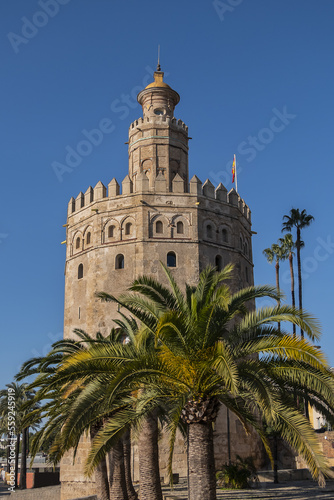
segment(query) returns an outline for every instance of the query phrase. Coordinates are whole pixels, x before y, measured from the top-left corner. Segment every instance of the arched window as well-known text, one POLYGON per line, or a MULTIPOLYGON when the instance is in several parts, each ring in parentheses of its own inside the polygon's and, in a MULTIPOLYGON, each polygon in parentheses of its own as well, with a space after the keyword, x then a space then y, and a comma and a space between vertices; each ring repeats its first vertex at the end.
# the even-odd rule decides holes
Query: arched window
POLYGON ((118 269, 124 269, 124 255, 122 254, 118 254, 116 257, 115 264, 115 268, 118 269))
POLYGON ((212 227, 209 223, 209 225, 207 225, 206 229, 206 233, 208 238, 212 238, 212 227))
POLYGON ((128 222, 125 227, 125 233, 126 235, 130 235, 132 231, 132 224, 129 222, 128 222))
POLYGON ((221 256, 219 255, 217 255, 215 259, 215 266, 217 271, 221 271, 223 267, 223 260, 221 256))
POLYGON ((115 226, 111 225, 110 227, 109 225, 108 232, 108 237, 110 238, 114 237, 114 232, 115 226))
POLYGON ((88 232, 86 238, 86 243, 88 246, 91 242, 91 234, 92 233, 88 232))
POLYGON ((78 279, 82 279, 83 277, 83 264, 79 264, 78 269, 78 279))
POLYGON ((163 233, 163 223, 161 221, 157 221, 156 224, 156 233, 160 233, 159 234, 163 233))
POLYGON ((76 249, 79 249, 80 247, 80 237, 77 237, 76 242, 76 249))
POLYGON ((226 229, 223 229, 222 232, 222 240, 224 243, 228 243, 228 233, 226 229))
POLYGON ((176 267, 176 254, 173 252, 168 252, 167 257, 167 267, 176 267))
POLYGON ((178 221, 177 224, 177 234, 183 234, 184 232, 184 226, 182 221, 178 221))

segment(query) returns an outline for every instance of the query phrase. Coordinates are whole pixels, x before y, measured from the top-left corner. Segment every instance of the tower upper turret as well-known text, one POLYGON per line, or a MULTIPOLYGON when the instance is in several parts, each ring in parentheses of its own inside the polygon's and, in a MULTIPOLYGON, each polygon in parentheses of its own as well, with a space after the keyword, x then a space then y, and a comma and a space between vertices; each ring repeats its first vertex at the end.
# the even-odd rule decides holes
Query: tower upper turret
POLYGON ((143 109, 143 117, 130 124, 129 135, 129 176, 135 188, 138 175, 144 172, 149 180, 149 188, 152 192, 155 188, 155 181, 158 176, 166 180, 167 191, 171 191, 173 178, 178 174, 184 182, 184 191, 188 190, 188 127, 180 120, 174 119, 174 110, 180 99, 180 95, 162 80, 164 75, 159 66, 154 74, 154 81, 148 85, 138 94, 137 99, 143 109))
POLYGON ((149 117, 167 116, 171 118, 174 116, 174 110, 180 99, 180 95, 167 84, 163 80, 164 73, 161 71, 156 71, 154 74, 154 82, 150 83, 146 88, 139 93, 137 97, 138 102, 142 105, 144 118, 149 117))

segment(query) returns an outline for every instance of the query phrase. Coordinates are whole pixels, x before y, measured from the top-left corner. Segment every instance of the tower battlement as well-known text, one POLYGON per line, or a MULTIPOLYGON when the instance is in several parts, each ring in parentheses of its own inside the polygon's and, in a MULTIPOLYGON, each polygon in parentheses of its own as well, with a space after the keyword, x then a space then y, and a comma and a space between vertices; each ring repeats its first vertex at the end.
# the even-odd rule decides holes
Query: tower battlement
POLYGON ((147 124, 153 125, 157 125, 162 124, 171 125, 177 128, 182 129, 188 133, 188 126, 180 119, 174 117, 172 118, 166 115, 162 116, 148 116, 145 118, 141 117, 132 122, 129 127, 129 132, 139 126, 147 124))
MULTIPOLYGON (((68 203, 68 217, 90 206, 99 201, 118 200, 131 196, 145 193, 150 194, 167 194, 166 181, 161 174, 156 179, 154 189, 150 191, 149 184, 149 180, 143 172, 138 178, 135 187, 128 175, 124 179, 120 185, 114 177, 106 187, 100 180, 93 189, 90 185, 85 193, 80 192, 75 199, 73 196, 68 203)), ((224 205, 229 205, 238 208, 242 216, 251 224, 251 212, 248 206, 235 190, 234 188, 228 192, 224 185, 221 183, 215 188, 208 178, 204 183, 196 176, 191 179, 187 191, 183 179, 177 174, 172 181, 172 191, 168 193, 170 195, 181 195, 191 198, 195 198, 194 202, 200 204, 201 202, 210 201, 217 202, 224 205)))

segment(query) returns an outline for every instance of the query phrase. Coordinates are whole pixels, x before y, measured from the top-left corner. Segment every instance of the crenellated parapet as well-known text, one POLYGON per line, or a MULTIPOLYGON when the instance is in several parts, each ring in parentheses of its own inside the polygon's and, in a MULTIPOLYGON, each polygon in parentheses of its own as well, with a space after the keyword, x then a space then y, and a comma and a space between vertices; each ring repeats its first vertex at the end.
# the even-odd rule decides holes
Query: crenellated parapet
POLYGON ((145 118, 141 117, 132 122, 129 127, 129 132, 130 132, 138 127, 145 125, 155 126, 160 125, 172 126, 172 127, 188 132, 188 126, 180 119, 174 117, 172 118, 168 116, 164 115, 165 116, 151 116, 145 118))
MULTIPOLYGON (((181 195, 188 198, 195 197, 197 205, 200 206, 202 201, 217 203, 238 209, 239 212, 250 224, 251 220, 251 211, 245 202, 233 188, 228 192, 221 182, 216 188, 208 178, 204 183, 195 175, 191 179, 188 186, 186 186, 183 178, 178 174, 175 175, 172 181, 171 191, 167 192, 167 181, 161 172, 156 178, 153 190, 149 185, 149 180, 145 173, 141 172, 136 179, 135 185, 128 174, 120 185, 115 178, 110 181, 107 188, 100 180, 93 189, 90 185, 85 193, 80 192, 76 198, 71 198, 68 205, 68 216, 78 212, 97 202, 104 200, 120 199, 124 199, 129 196, 133 197, 139 194, 166 195, 176 196, 181 195)), ((136 200, 132 200, 132 204, 136 204, 136 200)))

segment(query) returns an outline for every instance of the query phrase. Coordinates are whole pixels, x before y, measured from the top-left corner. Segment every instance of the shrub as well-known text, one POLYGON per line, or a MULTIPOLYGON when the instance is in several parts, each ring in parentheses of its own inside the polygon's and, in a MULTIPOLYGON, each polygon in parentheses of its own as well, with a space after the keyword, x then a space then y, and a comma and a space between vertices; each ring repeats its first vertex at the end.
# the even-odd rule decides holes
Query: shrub
POLYGON ((226 464, 221 471, 217 471, 216 475, 217 485, 218 487, 234 489, 246 489, 251 487, 251 483, 258 480, 255 467, 253 461, 253 457, 249 457, 242 459, 238 454, 236 457, 236 462, 230 464, 226 464))

